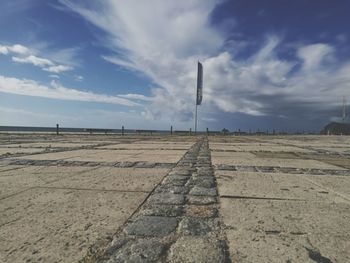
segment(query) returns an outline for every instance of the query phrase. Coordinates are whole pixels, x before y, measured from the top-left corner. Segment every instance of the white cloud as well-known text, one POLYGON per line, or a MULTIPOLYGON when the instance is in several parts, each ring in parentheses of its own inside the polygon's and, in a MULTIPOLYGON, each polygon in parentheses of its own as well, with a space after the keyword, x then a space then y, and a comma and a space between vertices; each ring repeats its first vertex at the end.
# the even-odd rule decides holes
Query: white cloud
POLYGON ((149 97, 139 94, 127 94, 123 95, 118 95, 118 97, 126 98, 128 99, 132 99, 146 101, 152 101, 152 99, 153 98, 149 97))
POLYGON ((0 45, 0 54, 8 55, 6 54, 10 53, 22 54, 26 54, 30 51, 29 50, 28 48, 24 46, 19 44, 14 44, 16 45, 8 46, 4 45, 0 45))
POLYGON ((59 75, 54 74, 50 74, 49 77, 52 78, 59 79, 60 78, 59 75))
POLYGON ((327 61, 332 59, 332 55, 334 51, 334 49, 330 46, 326 44, 322 44, 318 43, 320 44, 315 44, 304 46, 298 49, 297 54, 303 61, 303 66, 305 70, 309 70, 316 69, 321 66, 323 62, 327 61))
MULTIPOLYGON (((127 69, 140 72, 148 77, 156 84, 157 88, 152 89, 152 102, 145 110, 145 115, 157 118, 169 118, 187 122, 193 116, 195 96, 197 59, 202 61, 204 66, 203 112, 216 112, 243 113, 255 116, 269 115, 274 116, 296 114, 305 117, 336 106, 341 103, 340 96, 349 94, 350 86, 350 64, 336 61, 333 47, 326 44, 318 43, 311 45, 303 45, 294 50, 299 59, 285 60, 279 57, 277 51, 281 44, 281 38, 272 35, 267 37, 266 43, 254 54, 244 60, 238 59, 223 49, 225 45, 225 38, 221 32, 210 24, 210 14, 220 1, 201 0, 185 1, 170 1, 156 0, 144 2, 136 1, 109 0, 90 3, 64 0, 60 2, 106 33, 107 37, 101 41, 108 44, 112 54, 102 56, 105 60, 127 69), (148 9, 152 5, 152 14, 148 9)), ((239 45, 241 40, 235 40, 237 49, 246 45, 239 45)))
POLYGON ((78 49, 74 48, 65 49, 58 51, 52 51, 48 53, 48 56, 52 57, 53 60, 35 55, 36 51, 34 49, 30 49, 20 44, 16 44, 12 46, 6 46, 0 45, 0 54, 7 55, 11 53, 17 55, 12 57, 12 61, 18 63, 27 64, 31 64, 40 68, 45 71, 58 74, 67 71, 73 70, 75 65, 77 65, 75 57, 78 49), (62 62, 67 65, 58 64, 62 62))
POLYGON ((115 96, 111 96, 102 94, 97 94, 90 92, 86 91, 82 91, 70 88, 65 87, 61 85, 57 82, 53 80, 49 86, 43 85, 35 81, 26 79, 20 79, 3 76, 0 75, 0 91, 2 92, 20 95, 32 96, 48 98, 65 100, 82 101, 93 102, 108 103, 126 106, 140 106, 140 104, 131 101, 127 99, 115 96))
POLYGON ((72 67, 76 67, 80 66, 80 62, 78 58, 77 57, 81 49, 82 48, 77 47, 67 48, 57 50, 55 49, 50 49, 49 46, 45 52, 46 57, 47 57, 51 60, 56 62, 56 64, 58 64, 67 65, 72 67))
POLYGON ((21 63, 31 64, 35 66, 43 67, 48 66, 52 66, 54 65, 53 62, 47 59, 42 58, 32 55, 25 57, 12 57, 12 59, 14 62, 21 63))
POLYGON ((83 81, 84 77, 80 75, 75 75, 74 78, 75 80, 80 82, 83 81))
POLYGON ((74 69, 70 66, 60 65, 55 65, 57 66, 52 66, 45 68, 43 68, 43 70, 53 73, 57 73, 55 74, 61 73, 67 71, 73 70, 74 69))

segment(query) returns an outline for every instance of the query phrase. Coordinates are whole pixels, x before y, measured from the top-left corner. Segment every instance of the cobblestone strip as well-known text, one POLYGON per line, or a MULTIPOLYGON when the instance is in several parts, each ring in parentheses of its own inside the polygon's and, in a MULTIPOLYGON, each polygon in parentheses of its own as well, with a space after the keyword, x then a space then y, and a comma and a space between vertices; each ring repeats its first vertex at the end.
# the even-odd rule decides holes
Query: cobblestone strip
POLYGON ((287 173, 294 174, 317 175, 329 175, 346 176, 350 176, 350 170, 345 170, 323 169, 301 168, 288 167, 284 167, 264 166, 255 166, 223 165, 216 165, 215 168, 217 170, 238 171, 253 172, 276 173, 287 173))
POLYGON ((167 262, 171 263, 180 262, 231 262, 227 250, 227 243, 218 211, 218 197, 214 172, 211 163, 210 153, 207 139, 202 139, 193 146, 155 189, 149 197, 116 235, 100 257, 93 261, 102 263, 129 262, 167 262))

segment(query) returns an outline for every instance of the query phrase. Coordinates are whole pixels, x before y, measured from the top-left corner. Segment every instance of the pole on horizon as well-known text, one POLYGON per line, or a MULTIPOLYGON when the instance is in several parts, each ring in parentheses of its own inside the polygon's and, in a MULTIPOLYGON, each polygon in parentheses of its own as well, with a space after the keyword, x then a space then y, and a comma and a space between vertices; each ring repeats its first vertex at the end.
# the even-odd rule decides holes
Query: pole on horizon
POLYGON ((59 124, 56 124, 56 135, 59 135, 59 124))
POLYGON ((346 115, 346 99, 344 95, 343 98, 343 104, 342 115, 342 119, 343 123, 345 123, 346 115))
POLYGON ((196 102, 195 116, 195 135, 197 131, 197 109, 198 105, 196 102))
POLYGON ((195 135, 197 132, 197 117, 198 105, 201 105, 202 99, 203 80, 203 67, 202 65, 198 60, 197 82, 197 86, 196 101, 195 118, 195 135))

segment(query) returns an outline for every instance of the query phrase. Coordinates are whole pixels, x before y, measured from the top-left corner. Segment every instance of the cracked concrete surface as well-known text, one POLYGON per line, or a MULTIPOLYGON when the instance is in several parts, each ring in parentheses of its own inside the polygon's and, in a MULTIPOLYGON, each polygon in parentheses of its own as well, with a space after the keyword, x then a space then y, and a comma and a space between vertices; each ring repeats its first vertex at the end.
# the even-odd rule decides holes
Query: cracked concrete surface
POLYGON ((211 136, 204 140, 194 136, 131 136, 26 134, 0 134, 0 262, 218 262, 350 262, 350 139, 346 136, 211 136))

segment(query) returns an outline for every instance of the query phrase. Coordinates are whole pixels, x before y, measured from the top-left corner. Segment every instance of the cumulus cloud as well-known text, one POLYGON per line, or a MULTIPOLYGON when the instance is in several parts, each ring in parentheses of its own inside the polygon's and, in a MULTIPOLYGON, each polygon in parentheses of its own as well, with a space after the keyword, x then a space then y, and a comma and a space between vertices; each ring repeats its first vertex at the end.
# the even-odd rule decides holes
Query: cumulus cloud
POLYGON ((56 81, 51 81, 50 86, 43 85, 35 81, 26 79, 20 79, 3 76, 0 75, 0 91, 2 92, 20 95, 32 96, 48 98, 55 99, 67 100, 80 101, 95 102, 115 104, 120 105, 133 107, 136 106, 140 106, 140 104, 131 101, 127 99, 116 96, 112 96, 101 94, 97 94, 92 92, 86 91, 82 91, 75 89, 65 87, 60 84, 56 81))
POLYGON ((7 55, 9 53, 23 54, 27 54, 29 51, 29 49, 28 48, 24 46, 19 44, 14 44, 16 45, 9 46, 4 45, 0 45, 0 54, 4 54, 7 55))
MULTIPOLYGON (((102 41, 108 44, 112 54, 104 55, 103 59, 123 68, 143 73, 153 81, 156 87, 152 89, 152 100, 145 110, 145 115, 157 118, 170 118, 186 122, 193 117, 195 98, 197 60, 203 61, 204 69, 203 112, 215 112, 242 113, 255 116, 284 116, 297 115, 306 118, 335 107, 340 103, 340 96, 349 94, 350 82, 350 63, 339 63, 334 56, 335 50, 332 46, 322 43, 301 46, 294 49, 295 59, 284 60, 278 56, 278 50, 283 44, 279 37, 272 35, 266 37, 266 42, 249 58, 237 59, 236 54, 224 49, 226 40, 223 32, 211 24, 210 15, 220 1, 201 0, 187 1, 170 1, 156 0, 144 2, 136 1, 108 0, 101 2, 93 2, 61 0, 61 3, 106 33, 106 38, 102 41), (148 11, 152 5, 152 14, 148 11)), ((237 48, 244 46, 239 44, 239 40, 230 40, 238 43, 237 48)))
POLYGON ((49 72, 58 74, 67 71, 73 70, 74 59, 73 58, 76 53, 76 48, 68 49, 64 49, 60 51, 52 52, 49 55, 55 59, 54 61, 50 59, 37 56, 35 50, 32 50, 20 44, 16 44, 12 46, 8 46, 0 45, 0 54, 6 55, 11 54, 17 54, 14 56, 12 56, 12 61, 18 63, 26 64, 30 64, 39 67, 43 70, 49 72), (67 62, 68 65, 61 65, 60 62, 61 61, 67 62))

